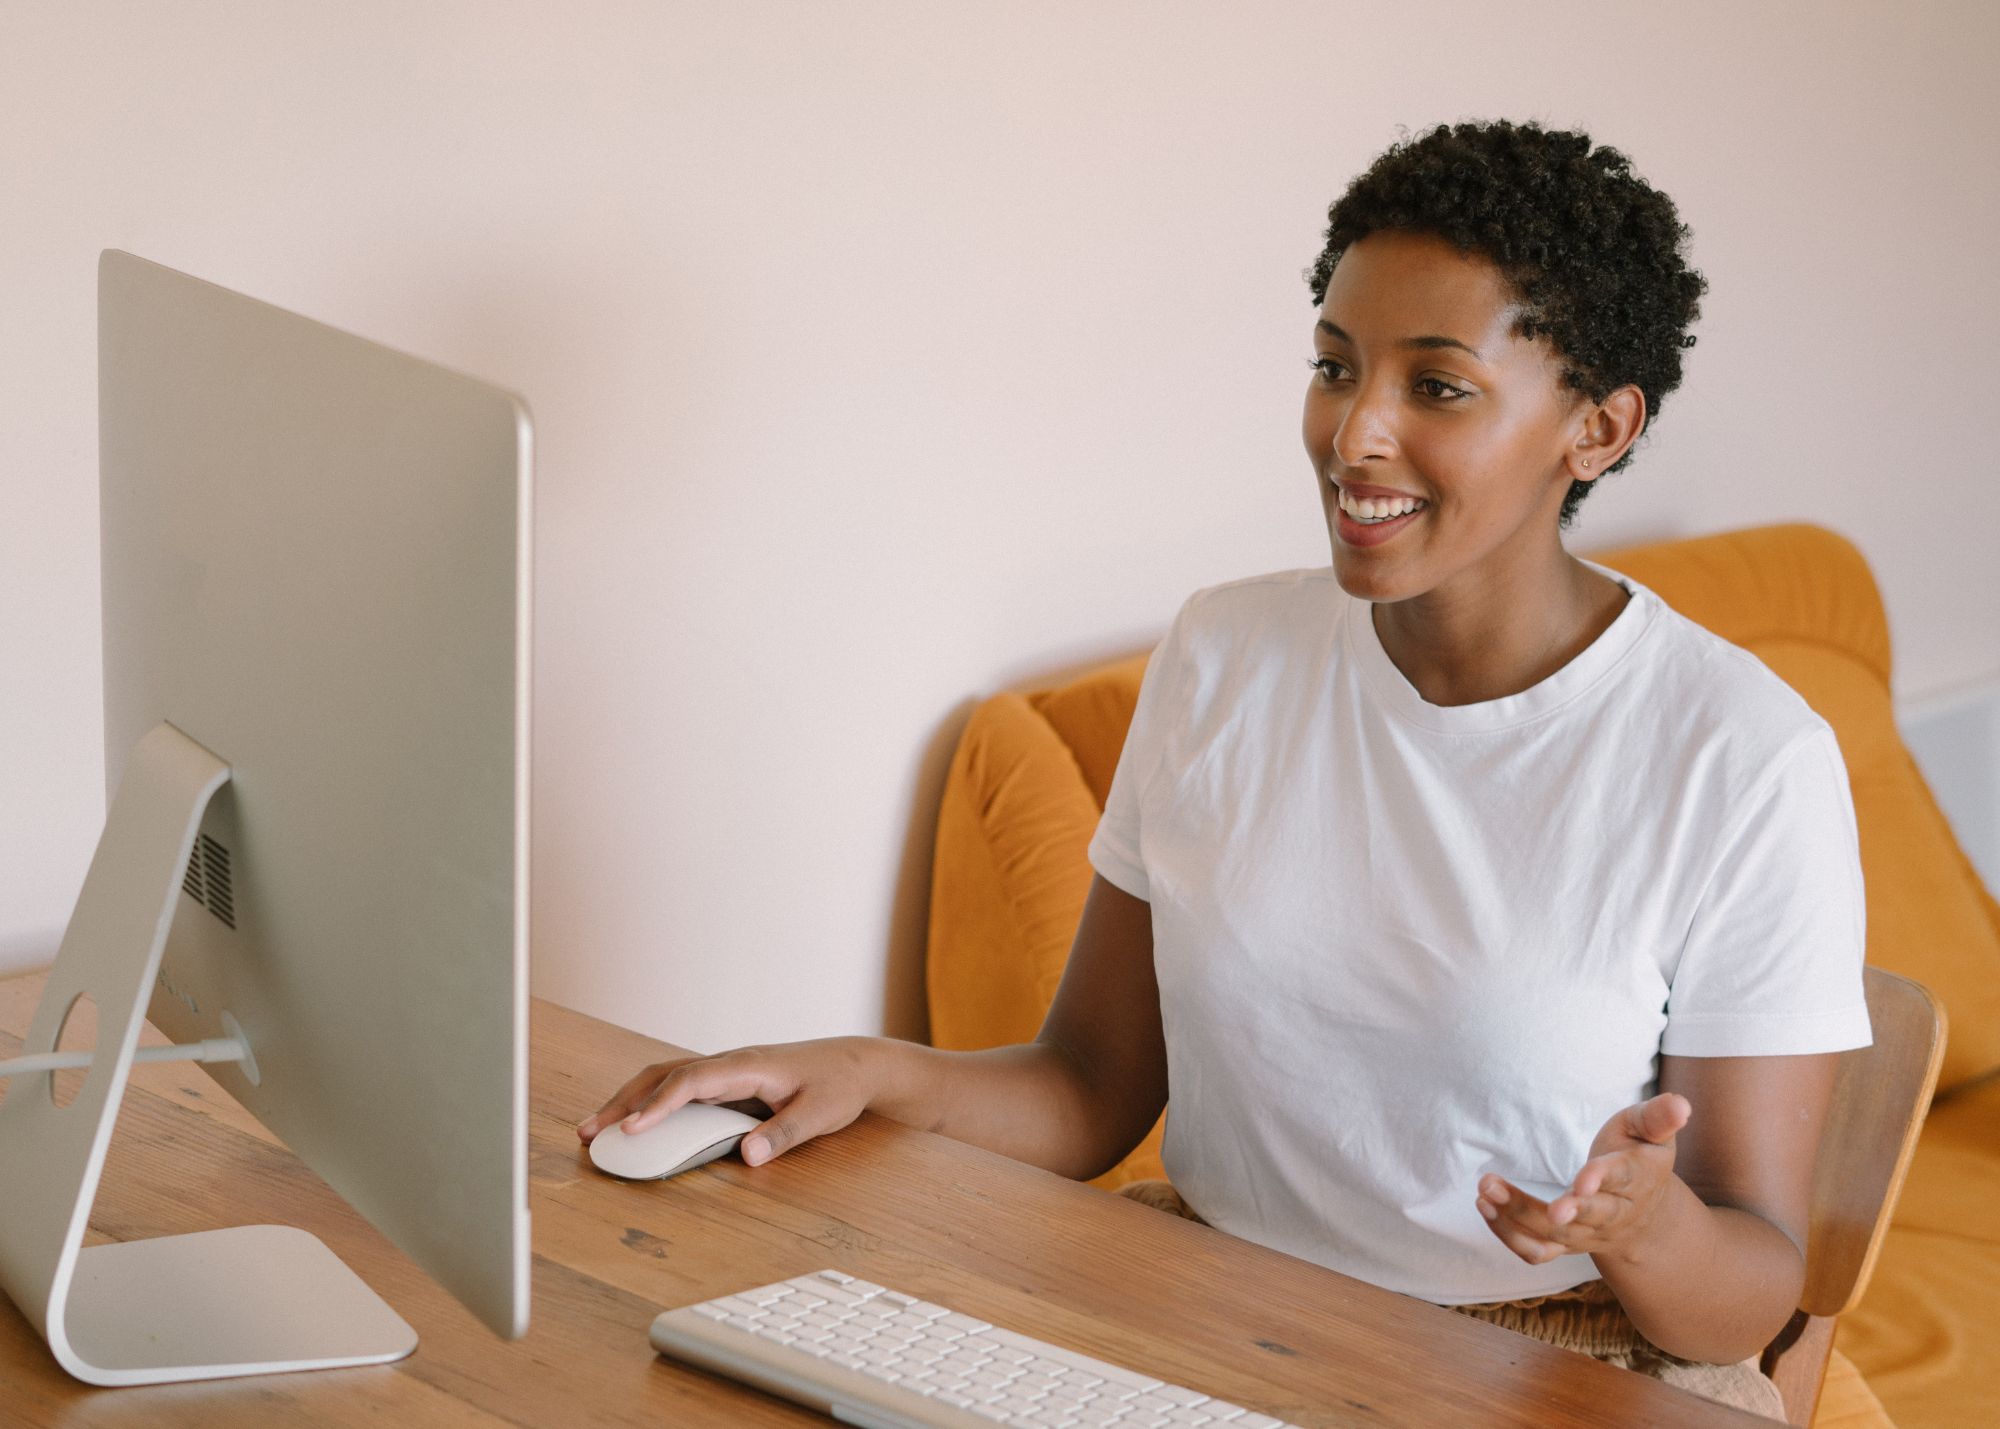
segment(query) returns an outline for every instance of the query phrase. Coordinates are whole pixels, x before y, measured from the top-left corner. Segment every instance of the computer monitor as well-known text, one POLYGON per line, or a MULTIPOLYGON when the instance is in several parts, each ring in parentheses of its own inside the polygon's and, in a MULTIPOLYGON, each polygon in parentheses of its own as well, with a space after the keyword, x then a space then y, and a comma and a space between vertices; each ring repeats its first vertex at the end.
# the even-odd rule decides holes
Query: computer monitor
POLYGON ((99 1039, 76 1099, 58 1107, 53 1083, 23 1076, 0 1103, 0 1280, 72 1374, 98 1384, 137 1383, 386 1361, 415 1348, 410 1327, 314 1238, 287 1227, 256 1227, 85 1248, 79 1244, 143 1015, 178 1045, 207 1041, 242 1060, 207 1063, 211 1075, 362 1214, 501 1336, 527 1327, 531 1260, 526 1170, 530 424, 521 402, 497 388, 119 251, 99 259, 100 458, 107 826, 23 1052, 51 1054, 71 1006, 87 995, 99 1010, 99 1039))

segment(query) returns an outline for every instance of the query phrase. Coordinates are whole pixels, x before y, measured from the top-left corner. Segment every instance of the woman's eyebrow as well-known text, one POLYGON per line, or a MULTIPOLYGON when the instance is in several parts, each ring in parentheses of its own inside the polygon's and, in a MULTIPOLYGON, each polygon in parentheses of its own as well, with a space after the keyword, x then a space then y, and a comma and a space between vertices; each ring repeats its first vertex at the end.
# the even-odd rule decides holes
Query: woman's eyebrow
MULTIPOLYGON (((1463 350, 1483 362, 1484 358, 1478 350, 1459 340, 1447 336, 1434 334, 1411 337, 1401 340, 1397 345, 1404 348, 1424 350, 1453 349, 1463 350)), ((1352 346, 1354 340, 1345 331, 1327 319, 1321 318, 1316 325, 1316 329, 1352 346)))

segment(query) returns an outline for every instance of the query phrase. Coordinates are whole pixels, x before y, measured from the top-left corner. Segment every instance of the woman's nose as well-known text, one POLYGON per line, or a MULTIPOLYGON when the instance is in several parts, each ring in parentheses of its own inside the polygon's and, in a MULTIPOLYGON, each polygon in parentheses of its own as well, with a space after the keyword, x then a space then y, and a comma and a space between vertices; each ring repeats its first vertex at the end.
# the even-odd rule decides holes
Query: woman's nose
POLYGON ((1365 383, 1355 391, 1346 408, 1335 431, 1332 445, 1334 457, 1344 466, 1352 468, 1371 458, 1380 459, 1392 456, 1396 449, 1393 428, 1393 397, 1380 383, 1365 383))

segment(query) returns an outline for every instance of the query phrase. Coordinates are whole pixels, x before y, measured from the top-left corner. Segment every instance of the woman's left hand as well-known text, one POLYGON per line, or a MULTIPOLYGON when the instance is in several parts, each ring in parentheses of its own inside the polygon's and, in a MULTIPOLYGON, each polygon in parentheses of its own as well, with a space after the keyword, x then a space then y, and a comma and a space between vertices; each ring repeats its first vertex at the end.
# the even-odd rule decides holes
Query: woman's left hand
POLYGON ((1590 1157, 1565 1193, 1546 1203, 1491 1173, 1480 1179, 1477 1206, 1493 1233, 1522 1260, 1537 1266, 1564 1254, 1616 1255, 1641 1241, 1674 1178, 1675 1138, 1692 1114, 1689 1101, 1676 1093, 1666 1093, 1620 1111, 1608 1121, 1592 1143, 1590 1157))

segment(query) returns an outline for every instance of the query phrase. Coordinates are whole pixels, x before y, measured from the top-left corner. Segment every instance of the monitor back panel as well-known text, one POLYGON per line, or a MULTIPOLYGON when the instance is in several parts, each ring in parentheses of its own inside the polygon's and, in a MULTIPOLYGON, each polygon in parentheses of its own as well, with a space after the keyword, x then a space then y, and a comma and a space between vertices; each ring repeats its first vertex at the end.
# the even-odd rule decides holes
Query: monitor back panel
POLYGON ((502 1335, 525 1328, 530 1260, 526 1193, 528 418, 505 391, 126 254, 107 250, 99 264, 100 421, 107 782, 113 790, 136 740, 164 719, 229 763, 233 775, 203 821, 148 1016, 175 1041, 222 1035, 220 1014, 231 1012, 252 1043, 258 1080, 226 1064, 210 1072, 351 1203, 502 1335))

